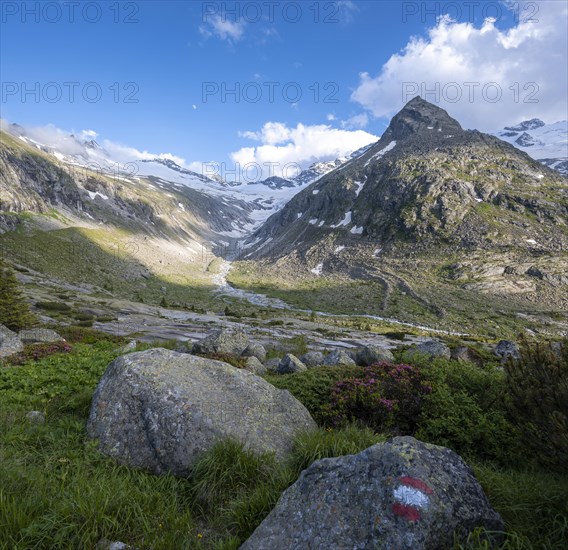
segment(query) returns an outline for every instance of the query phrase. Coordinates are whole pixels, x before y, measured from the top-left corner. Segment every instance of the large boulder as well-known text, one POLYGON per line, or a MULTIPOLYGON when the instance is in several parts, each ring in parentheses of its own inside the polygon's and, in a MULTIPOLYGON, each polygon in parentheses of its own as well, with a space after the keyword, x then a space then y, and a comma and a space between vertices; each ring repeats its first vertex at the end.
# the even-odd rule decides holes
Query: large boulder
POLYGON ((261 362, 265 362, 267 354, 266 350, 262 344, 256 343, 251 343, 246 347, 242 353, 243 357, 255 357, 261 362))
POLYGON ((315 428, 315 423, 304 406, 287 391, 278 389, 254 374, 221 362, 158 348, 121 356, 109 365, 94 394, 87 429, 90 437, 98 438, 101 451, 125 464, 146 469, 157 474, 168 472, 183 476, 187 475, 195 462, 218 441, 229 438, 237 440, 254 452, 274 452, 279 459, 286 457, 292 446, 293 439, 297 431, 315 428))
POLYGON ((356 364, 352 357, 349 354, 342 350, 332 350, 325 358, 324 364, 330 366, 355 366, 356 364))
POLYGON ((0 325, 0 358, 7 357, 15 354, 19 352, 23 351, 24 347, 22 342, 18 335, 3 325, 0 325))
POLYGON ((306 365, 300 361, 294 354, 287 353, 282 359, 279 363, 276 373, 281 374, 286 374, 298 372, 307 370, 306 365))
POLYGON ((33 328, 35 329, 24 330, 20 331, 18 336, 24 344, 43 343, 50 343, 60 341, 64 341, 64 339, 56 332, 54 330, 42 328, 33 328))
POLYGON ((446 448, 423 443, 411 437, 397 437, 390 441, 375 445, 358 454, 316 461, 300 475, 299 479, 282 494, 276 506, 245 543, 241 546, 241 550, 257 550, 269 548, 273 550, 333 549, 373 549, 377 548, 418 550, 452 548, 454 533, 462 539, 479 526, 492 531, 503 531, 504 525, 498 513, 492 509, 482 489, 471 470, 456 453, 446 448))
POLYGON ((324 364, 325 358, 323 353, 319 351, 310 351, 301 356, 300 359, 308 368, 316 367, 324 364))
POLYGON ((429 341, 422 342, 412 347, 407 351, 407 355, 411 357, 417 354, 421 354, 426 355, 432 357, 442 357, 447 359, 451 359, 451 349, 445 343, 438 340, 427 340, 429 341))
POLYGON ((494 354, 498 357, 503 361, 510 359, 517 360, 520 358, 520 351, 518 345, 514 342, 506 340, 500 340, 494 349, 494 354))
POLYGON ((247 347, 249 343, 245 333, 241 331, 231 331, 224 329, 219 329, 211 332, 204 338, 193 345, 192 353, 209 355, 214 354, 226 354, 240 356, 247 347))
POLYGON ((369 366, 378 362, 384 361, 391 362, 395 360, 393 355, 388 349, 384 348, 374 345, 370 345, 365 347, 358 352, 356 361, 358 365, 365 366, 369 366))

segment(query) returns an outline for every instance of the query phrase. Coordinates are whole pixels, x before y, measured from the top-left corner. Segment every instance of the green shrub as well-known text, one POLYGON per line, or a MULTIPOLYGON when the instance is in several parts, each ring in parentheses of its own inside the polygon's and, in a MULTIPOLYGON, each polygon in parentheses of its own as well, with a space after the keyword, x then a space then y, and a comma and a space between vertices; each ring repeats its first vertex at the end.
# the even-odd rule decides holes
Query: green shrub
POLYGON ((44 302, 38 302, 34 305, 40 309, 51 311, 59 311, 64 312, 71 311, 71 307, 67 304, 63 302, 57 302, 48 301, 44 302))
POLYGON ((526 444, 532 448, 542 463, 559 469, 568 470, 568 340, 565 341, 556 354, 548 344, 530 344, 526 342, 522 345, 520 361, 510 361, 505 365, 507 386, 510 397, 510 417, 520 429, 526 444))
POLYGON ((111 342, 117 344, 126 343, 126 337, 106 333, 98 330, 77 326, 68 326, 66 327, 59 327, 58 332, 64 339, 71 343, 76 343, 93 344, 97 342, 111 342))
POLYGON ((523 463, 530 459, 520 443, 518 429, 507 419, 506 408, 506 385, 504 373, 495 367, 481 368, 470 363, 454 361, 439 358, 433 359, 418 358, 414 361, 422 361, 430 366, 421 368, 426 381, 431 386, 432 392, 425 397, 416 437, 425 441, 451 448, 462 456, 493 460, 506 465, 523 463))
POLYGON ((93 320, 82 320, 75 323, 75 326, 84 327, 92 327, 93 325, 93 320))
POLYGON ((93 320, 95 316, 91 314, 83 313, 77 313, 73 315, 74 320, 83 321, 93 320))
POLYGON ((364 373, 362 367, 318 366, 305 371, 292 374, 277 375, 267 374, 264 378, 278 388, 289 390, 308 410, 314 419, 321 425, 325 424, 328 415, 324 409, 329 403, 333 384, 340 380, 355 376, 360 376, 364 373))
POLYGON ((351 422, 360 422, 378 432, 389 431, 399 434, 413 434, 417 424, 425 395, 431 392, 431 387, 424 382, 419 368, 406 364, 394 364, 387 362, 380 362, 365 368, 363 377, 354 377, 337 382, 332 389, 330 402, 327 408, 330 423, 335 426, 341 426, 351 422))
POLYGON ((36 318, 31 312, 28 304, 23 295, 18 281, 12 269, 4 263, 0 256, 0 324, 5 325, 9 330, 17 331, 34 326, 37 322, 36 318))

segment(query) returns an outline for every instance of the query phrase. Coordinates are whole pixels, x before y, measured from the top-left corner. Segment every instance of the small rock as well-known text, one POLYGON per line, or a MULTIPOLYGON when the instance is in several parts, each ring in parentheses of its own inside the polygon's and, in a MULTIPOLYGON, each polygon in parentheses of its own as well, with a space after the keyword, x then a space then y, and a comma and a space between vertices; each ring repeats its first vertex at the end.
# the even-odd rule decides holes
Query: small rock
POLYGON ((467 346, 459 346, 452 349, 451 352, 451 359, 459 361, 468 362, 475 364, 479 366, 483 365, 483 359, 478 353, 467 346))
POLYGON ((375 345, 371 345, 363 348, 357 355, 356 361, 358 365, 365 366, 369 366, 375 363, 383 361, 394 362, 394 357, 390 350, 375 345))
POLYGON ((40 411, 32 410, 27 413, 26 416, 30 423, 37 425, 41 425, 45 424, 46 418, 44 413, 40 411))
POLYGON ((282 358, 271 358, 273 359, 269 359, 264 362, 264 366, 266 367, 267 371, 276 373, 278 370, 279 365, 282 360, 282 358))
POLYGON ((503 362, 511 358, 514 360, 520 359, 520 351, 518 345, 514 342, 506 340, 502 340, 494 347, 494 353, 498 358, 499 356, 503 362))
POLYGON ((256 357, 260 362, 264 362, 266 359, 266 349, 260 344, 254 343, 250 343, 245 349, 242 354, 243 356, 248 357, 256 357))
POLYGON ((427 355, 431 357, 442 357, 447 359, 451 359, 451 351, 449 347, 444 343, 438 340, 427 340, 429 341, 422 342, 412 347, 407 351, 407 355, 411 357, 417 353, 427 355))
POLYGON ((463 542, 477 527, 493 532, 488 541, 491 547, 499 545, 503 538, 504 524, 498 513, 493 509, 472 471, 458 455, 450 449, 421 442, 411 437, 396 437, 390 441, 374 445, 357 454, 318 460, 301 473, 299 479, 284 492, 271 512, 242 546, 240 550, 369 549, 391 549, 420 550, 454 548, 454 537, 463 542))
POLYGON ((245 369, 254 374, 259 375, 265 374, 267 370, 265 366, 256 356, 251 356, 247 358, 245 365, 245 369))
POLYGON ((325 361, 324 353, 317 351, 310 351, 300 357, 300 359, 306 366, 306 367, 310 368, 318 366, 323 365, 325 361))
POLYGON ((356 365, 355 361, 343 350, 332 350, 325 358, 324 365, 335 366, 352 366, 356 365))
POLYGON ((24 350, 24 346, 21 340, 17 334, 9 329, 3 325, 0 325, 0 358, 11 356, 24 350))
POLYGON ((276 371, 280 374, 295 373, 295 372, 304 371, 307 369, 306 365, 300 361, 297 357, 292 354, 288 353, 284 357, 280 362, 276 371))
POLYGON ((210 333, 203 339, 195 343, 192 349, 192 353, 197 354, 226 354, 240 356, 248 346, 249 342, 244 332, 240 331, 231 331, 224 329, 219 329, 210 333))
POLYGON ((187 341, 177 341, 174 350, 175 351, 179 353, 192 353, 193 346, 193 342, 189 340, 187 341))

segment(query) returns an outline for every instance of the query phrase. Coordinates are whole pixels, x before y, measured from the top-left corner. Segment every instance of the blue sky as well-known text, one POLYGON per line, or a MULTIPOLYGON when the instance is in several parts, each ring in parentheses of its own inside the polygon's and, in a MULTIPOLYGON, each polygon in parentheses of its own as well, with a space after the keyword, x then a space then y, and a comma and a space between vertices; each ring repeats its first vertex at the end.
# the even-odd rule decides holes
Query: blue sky
MULTIPOLYGON (((304 2, 184 2, 180 1, 84 2, 74 8, 73 22, 69 2, 2 2, 1 64, 2 118, 25 125, 40 126, 50 124, 72 131, 92 129, 105 139, 146 151, 169 152, 190 162, 254 158, 287 153, 282 148, 310 149, 314 142, 341 142, 345 148, 364 139, 364 134, 380 137, 392 115, 404 104, 401 86, 417 71, 430 69, 432 82, 478 82, 475 100, 450 103, 441 95, 439 103, 468 127, 495 129, 533 115, 542 118, 565 118, 566 59, 565 2, 539 3, 535 14, 530 7, 517 15, 501 2, 304 2), (506 98, 497 105, 481 95, 484 85, 497 80, 506 98), (553 67, 535 69, 535 50, 542 55, 556 50, 553 67), (436 20, 436 7, 446 5, 454 21, 444 24, 436 20), (510 68, 512 59, 525 69, 504 75, 495 58, 510 68), (22 102, 22 86, 32 89, 39 82, 40 99, 29 93, 22 102), (491 29, 483 30, 484 16, 498 16, 491 29), (222 91, 240 86, 239 101, 222 91), (323 124, 332 134, 305 131, 323 124), (76 83, 74 101, 69 101, 70 82, 76 83), (34 13, 34 5, 41 4, 40 12, 34 13), (537 102, 524 101, 532 94, 537 102), (293 101, 299 91, 302 97, 293 101)), ((415 80, 419 90, 430 73, 415 80)), ((309 156, 322 155, 317 146, 309 156)))

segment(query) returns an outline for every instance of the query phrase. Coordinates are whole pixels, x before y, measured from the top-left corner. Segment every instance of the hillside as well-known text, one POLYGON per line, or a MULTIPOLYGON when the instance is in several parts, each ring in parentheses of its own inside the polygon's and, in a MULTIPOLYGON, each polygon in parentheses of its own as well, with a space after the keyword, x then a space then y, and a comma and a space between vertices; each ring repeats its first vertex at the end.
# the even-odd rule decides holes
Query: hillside
POLYGON ((245 250, 232 281, 247 285, 247 279, 276 291, 279 296, 291 295, 312 309, 333 305, 346 313, 352 306, 356 311, 381 315, 406 316, 410 319, 427 318, 444 326, 458 326, 465 310, 466 324, 476 324, 475 317, 485 317, 488 303, 494 306, 497 327, 502 316, 507 319, 549 311, 566 312, 568 293, 568 185, 566 179, 499 138, 475 131, 466 131, 445 111, 417 97, 409 102, 393 119, 380 141, 359 157, 328 174, 298 194, 245 241, 245 250))

